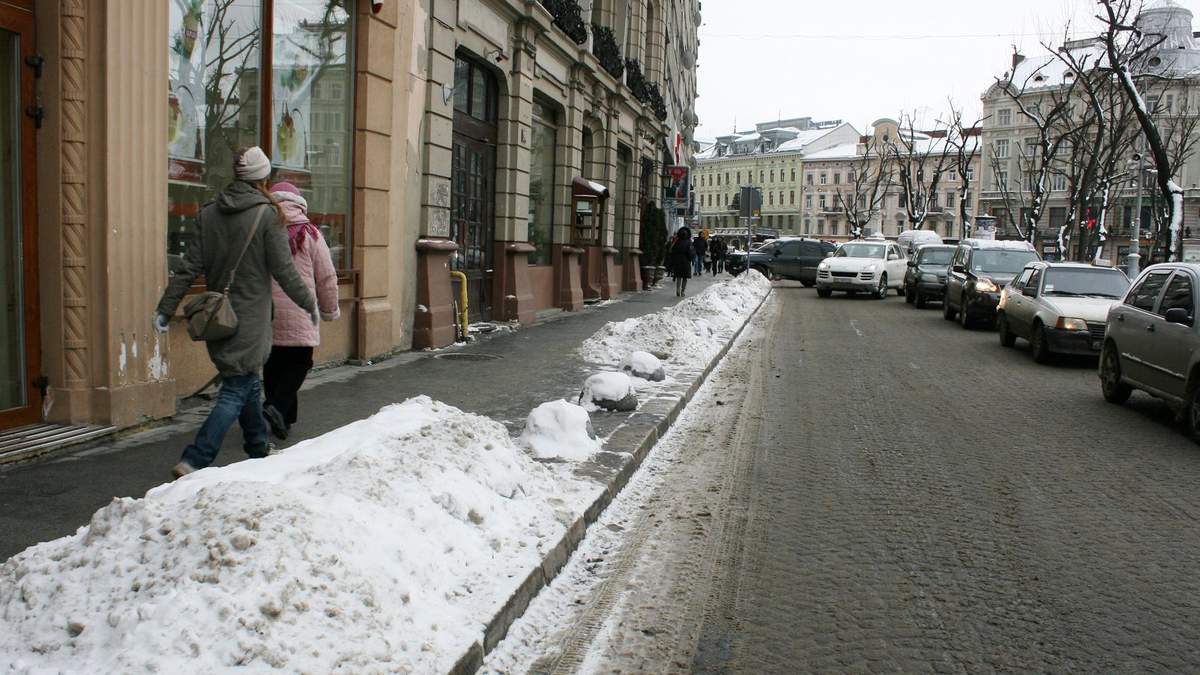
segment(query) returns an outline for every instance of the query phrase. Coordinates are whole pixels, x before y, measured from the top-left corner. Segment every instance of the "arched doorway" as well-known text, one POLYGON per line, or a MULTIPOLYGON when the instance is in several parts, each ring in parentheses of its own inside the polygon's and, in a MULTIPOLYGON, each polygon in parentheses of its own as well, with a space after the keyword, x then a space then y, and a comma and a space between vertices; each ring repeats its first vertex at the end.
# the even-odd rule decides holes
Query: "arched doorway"
POLYGON ((492 289, 494 271, 495 205, 498 88, 495 77, 478 62, 460 53, 455 62, 454 114, 452 147, 451 238, 458 244, 459 250, 451 262, 452 269, 466 273, 471 321, 486 321, 491 319, 493 306, 492 289))

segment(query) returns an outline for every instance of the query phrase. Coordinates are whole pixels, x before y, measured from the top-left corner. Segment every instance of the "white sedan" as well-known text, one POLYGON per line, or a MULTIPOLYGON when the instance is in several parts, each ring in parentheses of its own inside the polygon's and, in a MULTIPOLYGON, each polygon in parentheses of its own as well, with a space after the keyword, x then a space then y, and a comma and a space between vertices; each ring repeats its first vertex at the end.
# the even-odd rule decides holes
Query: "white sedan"
POLYGON ((816 284, 818 295, 823 298, 830 297, 833 291, 868 292, 879 298, 884 298, 889 288, 894 288, 900 296, 904 293, 904 280, 907 264, 905 254, 897 244, 886 241, 859 240, 846 243, 818 265, 816 284))
POLYGON ((1018 337, 1028 340, 1035 360, 1046 363, 1054 353, 1095 355, 1099 353, 1104 341, 1107 317, 1110 307, 1120 302, 1131 284, 1121 270, 1078 263, 1051 263, 1039 261, 1027 264, 1022 271, 1002 292, 997 310, 997 323, 1001 345, 1012 347, 1018 337))

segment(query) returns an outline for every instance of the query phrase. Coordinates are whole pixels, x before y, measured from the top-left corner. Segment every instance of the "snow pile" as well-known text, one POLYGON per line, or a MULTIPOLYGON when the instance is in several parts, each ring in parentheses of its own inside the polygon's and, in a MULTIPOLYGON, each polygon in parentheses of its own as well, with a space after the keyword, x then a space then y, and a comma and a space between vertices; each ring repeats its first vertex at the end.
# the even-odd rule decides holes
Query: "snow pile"
POLYGON ((10 664, 5 672, 221 672, 244 665, 256 672, 275 668, 293 672, 445 672, 560 535, 584 501, 586 486, 534 461, 511 440, 502 424, 419 397, 265 459, 206 469, 150 491, 144 499, 115 499, 74 535, 34 546, 0 565, 0 663, 10 664))
POLYGON ((770 290, 770 282, 758 272, 752 270, 731 280, 710 286, 700 293, 657 313, 608 324, 584 342, 580 351, 585 359, 598 363, 620 363, 631 351, 645 351, 672 364, 706 364, 723 346, 725 334, 737 329, 770 290))
POLYGON ((631 411, 637 409, 637 399, 632 380, 626 373, 612 372, 604 372, 590 376, 585 382, 579 400, 580 404, 589 410, 600 409, 620 411, 631 411))
POLYGON ((520 438, 520 443, 531 450, 534 456, 543 459, 562 459, 570 461, 584 461, 600 449, 601 442, 594 433, 588 412, 582 407, 563 400, 542 403, 529 414, 525 428, 520 438))
POLYGON ((624 358, 621 363, 621 370, 639 378, 651 381, 661 381, 665 379, 665 370, 660 360, 654 355, 644 351, 633 351, 624 358))

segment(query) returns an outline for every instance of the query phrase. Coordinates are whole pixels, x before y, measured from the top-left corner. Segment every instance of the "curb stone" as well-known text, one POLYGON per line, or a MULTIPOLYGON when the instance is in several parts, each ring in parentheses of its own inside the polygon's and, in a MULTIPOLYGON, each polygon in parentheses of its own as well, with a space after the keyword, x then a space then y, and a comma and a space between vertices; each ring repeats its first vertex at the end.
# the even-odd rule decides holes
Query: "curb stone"
POLYGON ((658 398, 649 400, 626 420, 650 418, 655 422, 648 427, 624 424, 609 436, 605 448, 628 448, 617 451, 607 449, 600 452, 619 458, 619 463, 605 487, 595 499, 569 527, 556 545, 546 552, 540 565, 533 569, 508 600, 486 624, 480 638, 471 643, 449 671, 449 675, 471 675, 482 667, 484 657, 504 638, 511 627, 523 614, 540 590, 553 581, 583 540, 589 527, 595 523, 633 476, 660 438, 665 436, 702 385, 726 355, 773 292, 773 287, 747 316, 745 320, 730 336, 723 347, 692 380, 679 397, 673 400, 658 398))

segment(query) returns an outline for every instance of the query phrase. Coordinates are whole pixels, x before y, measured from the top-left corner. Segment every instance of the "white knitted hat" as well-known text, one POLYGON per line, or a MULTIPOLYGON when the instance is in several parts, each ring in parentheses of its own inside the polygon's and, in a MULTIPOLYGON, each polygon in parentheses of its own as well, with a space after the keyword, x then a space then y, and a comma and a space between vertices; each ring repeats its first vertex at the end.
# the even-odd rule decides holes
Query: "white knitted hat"
POLYGON ((245 151, 236 163, 235 174, 238 179, 248 181, 262 181, 269 177, 271 170, 271 161, 259 146, 254 146, 245 151))

